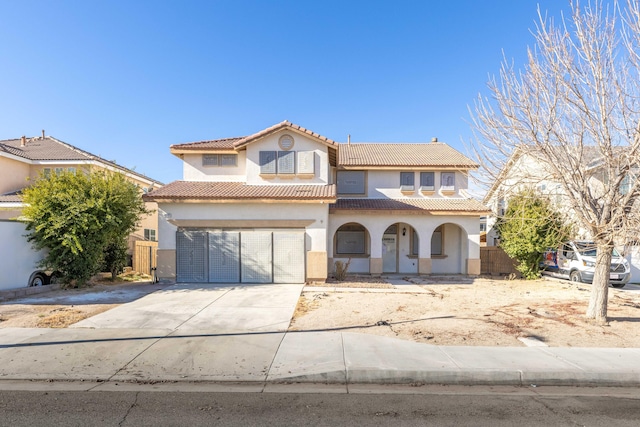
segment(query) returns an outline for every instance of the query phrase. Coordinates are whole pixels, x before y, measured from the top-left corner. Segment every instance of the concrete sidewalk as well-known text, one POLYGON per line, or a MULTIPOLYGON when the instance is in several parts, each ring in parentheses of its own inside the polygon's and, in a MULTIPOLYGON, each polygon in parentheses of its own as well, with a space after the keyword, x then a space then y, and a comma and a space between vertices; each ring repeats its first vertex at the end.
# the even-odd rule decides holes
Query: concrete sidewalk
POLYGON ((46 380, 155 383, 160 382, 211 382, 259 384, 300 383, 325 383, 345 386, 359 384, 439 384, 462 385, 563 385, 640 386, 640 349, 525 347, 473 347, 437 346, 365 334, 349 333, 347 329, 286 332, 303 285, 290 285, 206 287, 195 285, 174 285, 80 322, 67 329, 0 328, 0 388, 3 380, 46 380))
POLYGON ((267 332, 223 333, 200 330, 171 331, 159 329, 38 329, 9 328, 0 330, 0 380, 58 380, 160 382, 167 381, 277 383, 284 382, 360 384, 556 385, 640 386, 640 349, 565 348, 534 347, 522 348, 433 346, 371 335, 342 332, 267 332))

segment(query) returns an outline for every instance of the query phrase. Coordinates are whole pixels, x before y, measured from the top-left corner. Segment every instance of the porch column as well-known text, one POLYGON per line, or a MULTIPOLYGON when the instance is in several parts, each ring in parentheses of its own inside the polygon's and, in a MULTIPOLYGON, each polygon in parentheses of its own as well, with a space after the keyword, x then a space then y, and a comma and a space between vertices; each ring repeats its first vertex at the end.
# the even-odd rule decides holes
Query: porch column
POLYGON ((374 225, 367 224, 371 241, 370 242, 370 257, 369 274, 376 276, 380 276, 383 271, 382 246, 382 238, 384 231, 374 225))
POLYGON ((468 257, 466 261, 466 267, 467 275, 473 275, 475 276, 480 275, 481 271, 480 250, 480 237, 478 232, 472 233, 467 230, 468 236, 468 257))

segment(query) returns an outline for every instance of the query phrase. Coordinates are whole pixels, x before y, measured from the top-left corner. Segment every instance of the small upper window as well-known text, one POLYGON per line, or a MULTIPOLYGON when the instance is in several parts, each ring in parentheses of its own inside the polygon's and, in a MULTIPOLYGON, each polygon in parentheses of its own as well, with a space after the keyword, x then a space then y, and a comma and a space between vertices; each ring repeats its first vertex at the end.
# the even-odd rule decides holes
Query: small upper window
POLYGON ((278 151, 277 172, 279 174, 294 174, 295 170, 295 151, 278 151))
POLYGON ((294 140, 292 136, 287 134, 280 136, 278 144, 280 148, 283 150, 287 151, 293 148, 294 144, 294 140))
POLYGON ((60 167, 56 167, 58 168, 55 168, 55 174, 58 175, 62 174, 64 172, 64 168, 60 167))
POLYGON ((441 175, 441 189, 445 191, 454 191, 455 189, 455 173, 453 172, 442 172, 441 175))
POLYGON ((220 156, 220 166, 237 166, 237 155, 235 154, 224 154, 220 156))
POLYGON ((46 178, 50 177, 51 173, 51 168, 44 168, 43 171, 44 177, 46 177, 46 178))
POLYGON ((421 190, 431 191, 435 189, 434 180, 434 172, 421 172, 420 175, 420 182, 421 190))
POLYGON ((144 240, 149 241, 156 241, 156 230, 154 229, 144 229, 144 240))
POLYGON ((412 172, 402 172, 400 173, 401 183, 401 191, 413 191, 415 187, 414 186, 415 174, 412 172))
POLYGON ((68 172, 74 174, 75 176, 76 172, 76 168, 74 167, 69 167, 67 170, 68 172))
POLYGON ((216 154, 203 154, 202 157, 202 166, 218 166, 219 162, 219 156, 216 154))

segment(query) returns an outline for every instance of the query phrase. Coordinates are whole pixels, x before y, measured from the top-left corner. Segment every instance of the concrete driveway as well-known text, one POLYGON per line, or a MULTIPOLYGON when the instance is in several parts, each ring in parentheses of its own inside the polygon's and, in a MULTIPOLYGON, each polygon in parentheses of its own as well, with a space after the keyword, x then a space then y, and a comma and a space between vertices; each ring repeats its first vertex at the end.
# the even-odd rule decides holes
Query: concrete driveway
POLYGON ((191 331, 206 331, 219 333, 276 331, 286 331, 304 285, 298 284, 239 285, 188 284, 176 284, 77 323, 70 327, 75 328, 98 328, 143 329, 191 331))

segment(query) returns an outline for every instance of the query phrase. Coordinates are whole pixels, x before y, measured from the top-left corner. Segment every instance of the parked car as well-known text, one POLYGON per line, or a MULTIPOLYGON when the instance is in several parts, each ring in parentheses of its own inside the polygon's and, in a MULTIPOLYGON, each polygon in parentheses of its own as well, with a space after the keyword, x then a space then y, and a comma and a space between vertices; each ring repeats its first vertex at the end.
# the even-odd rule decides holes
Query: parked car
MULTIPOLYGON (((595 271, 596 259, 596 247, 594 242, 586 241, 571 241, 562 244, 560 248, 549 250, 544 253, 542 265, 543 273, 555 277, 567 279, 576 282, 592 283, 595 271)), ((614 249, 613 254, 609 277, 611 286, 618 288, 624 287, 629 281, 631 277, 630 266, 627 260, 625 259, 614 249)))

